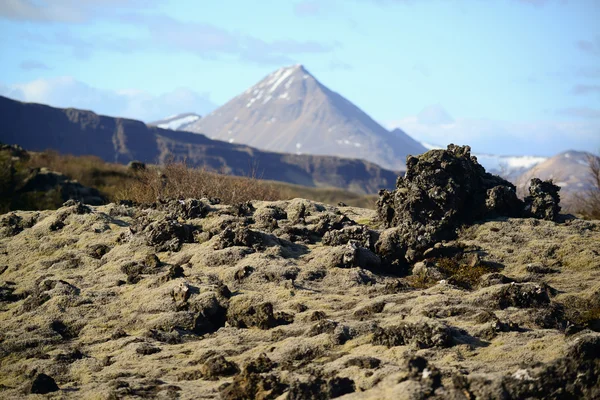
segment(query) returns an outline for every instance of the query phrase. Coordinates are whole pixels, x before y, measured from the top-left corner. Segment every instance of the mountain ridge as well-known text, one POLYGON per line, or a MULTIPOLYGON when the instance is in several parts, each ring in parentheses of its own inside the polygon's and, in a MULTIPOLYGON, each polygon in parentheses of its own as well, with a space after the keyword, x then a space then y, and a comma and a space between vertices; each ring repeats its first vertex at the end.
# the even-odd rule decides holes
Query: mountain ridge
POLYGON ((55 150, 61 153, 77 155, 95 155, 106 161, 124 163, 135 160, 151 163, 164 163, 171 158, 175 161, 185 161, 191 166, 203 167, 239 176, 247 176, 255 173, 260 178, 297 184, 312 187, 338 187, 362 194, 375 193, 381 188, 392 188, 398 172, 383 169, 376 165, 365 161, 326 156, 293 155, 259 150, 248 146, 209 139, 205 136, 189 132, 168 130, 148 125, 136 120, 98 115, 93 112, 71 108, 62 109, 34 103, 25 103, 0 96, 0 114, 5 122, 3 129, 0 133, 0 141, 10 144, 17 144, 31 151, 55 150))

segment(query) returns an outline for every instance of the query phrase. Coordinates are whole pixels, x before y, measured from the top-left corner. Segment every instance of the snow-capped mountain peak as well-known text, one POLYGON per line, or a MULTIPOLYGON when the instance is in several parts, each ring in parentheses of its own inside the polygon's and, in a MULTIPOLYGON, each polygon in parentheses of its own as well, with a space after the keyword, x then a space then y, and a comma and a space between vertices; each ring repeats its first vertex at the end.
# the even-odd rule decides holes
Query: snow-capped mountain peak
POLYGON ((321 155, 330 155, 368 160, 389 169, 400 170, 405 169, 404 162, 407 154, 419 154, 426 150, 404 132, 392 134, 352 103, 317 80, 304 66, 298 64, 275 70, 248 89, 202 119, 191 124, 185 130, 204 134, 211 138, 226 141, 233 141, 272 151, 321 155))

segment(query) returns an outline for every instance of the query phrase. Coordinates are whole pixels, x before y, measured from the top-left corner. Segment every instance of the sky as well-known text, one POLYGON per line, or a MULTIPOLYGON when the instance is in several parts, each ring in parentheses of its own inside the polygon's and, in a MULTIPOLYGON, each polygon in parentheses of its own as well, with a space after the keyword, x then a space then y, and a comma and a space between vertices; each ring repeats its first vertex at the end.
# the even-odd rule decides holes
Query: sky
POLYGON ((600 152, 600 0, 255 0, 0 0, 0 96, 63 107, 90 109, 98 113, 140 119, 147 122, 183 112, 209 113, 280 67, 301 63, 323 84, 347 98, 388 129, 399 127, 417 140, 435 144, 469 144, 480 153, 549 156, 569 149, 600 152))

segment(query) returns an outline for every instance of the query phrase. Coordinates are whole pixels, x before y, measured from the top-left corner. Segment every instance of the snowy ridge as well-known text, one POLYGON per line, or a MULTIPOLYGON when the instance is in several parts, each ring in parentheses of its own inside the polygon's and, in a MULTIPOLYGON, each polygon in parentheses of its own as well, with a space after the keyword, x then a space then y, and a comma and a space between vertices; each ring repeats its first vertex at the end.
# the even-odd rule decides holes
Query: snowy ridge
POLYGON ((187 113, 183 114, 173 115, 158 121, 148 124, 153 125, 163 129, 176 130, 181 130, 191 124, 197 121, 201 118, 199 115, 191 113, 187 113))

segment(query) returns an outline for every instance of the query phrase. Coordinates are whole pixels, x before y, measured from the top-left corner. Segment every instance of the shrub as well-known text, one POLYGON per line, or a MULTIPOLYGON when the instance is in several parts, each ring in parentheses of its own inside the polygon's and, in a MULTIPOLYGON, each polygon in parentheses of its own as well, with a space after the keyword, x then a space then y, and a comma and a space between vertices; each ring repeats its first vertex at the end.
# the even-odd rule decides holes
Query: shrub
POLYGON ((600 219, 600 157, 592 155, 588 155, 587 159, 589 170, 588 180, 591 188, 585 192, 577 196, 576 195, 577 213, 586 218, 595 219, 600 219))
POLYGON ((130 200, 140 203, 150 203, 159 200, 193 198, 218 198, 222 203, 231 204, 254 200, 276 200, 281 198, 280 194, 271 183, 258 180, 255 176, 241 177, 224 175, 209 171, 204 168, 191 168, 184 162, 170 162, 163 166, 156 166, 137 171, 134 180, 124 188, 116 193, 115 200, 130 200))

